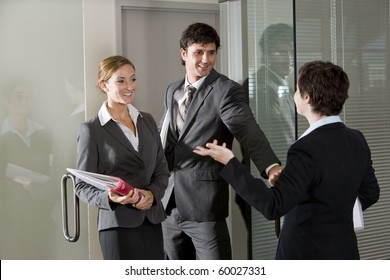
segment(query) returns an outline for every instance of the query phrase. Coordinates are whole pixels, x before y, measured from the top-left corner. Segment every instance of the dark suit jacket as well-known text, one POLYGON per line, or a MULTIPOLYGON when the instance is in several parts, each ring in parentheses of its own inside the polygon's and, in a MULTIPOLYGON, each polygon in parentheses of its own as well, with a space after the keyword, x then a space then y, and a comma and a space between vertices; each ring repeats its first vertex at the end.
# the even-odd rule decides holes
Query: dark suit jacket
POLYGON ((174 100, 173 96, 175 91, 183 87, 184 79, 171 84, 167 89, 165 97, 165 106, 171 113, 170 125, 165 152, 169 168, 173 175, 174 192, 177 208, 184 219, 192 221, 215 221, 225 219, 228 215, 229 190, 227 182, 220 177, 219 173, 223 166, 208 157, 202 157, 192 152, 197 145, 203 146, 207 143, 217 139, 219 143, 225 142, 231 149, 234 137, 244 146, 248 147, 248 152, 258 169, 263 172, 271 164, 279 162, 263 132, 257 124, 249 107, 242 86, 213 70, 212 70, 195 94, 187 115, 187 119, 179 138, 176 133, 175 122, 176 115, 173 109, 174 100))
POLYGON ((155 203, 149 210, 141 211, 129 205, 122 205, 109 202, 107 191, 101 191, 90 185, 80 182, 76 186, 76 194, 84 201, 99 208, 99 217, 98 226, 99 230, 116 227, 123 227, 130 228, 139 226, 147 216, 151 223, 161 223, 166 216, 161 203, 167 184, 169 174, 156 123, 150 114, 142 112, 137 121, 137 129, 139 140, 139 153, 135 150, 118 125, 112 119, 102 127, 98 117, 81 125, 78 138, 77 161, 77 168, 82 170, 120 177, 125 181, 136 187, 150 190, 154 194, 155 203))
POLYGON ((244 166, 235 158, 228 163, 222 172, 222 176, 232 185, 241 196, 259 211, 268 219, 275 219, 285 215, 276 255, 276 259, 359 259, 359 254, 353 222, 353 208, 356 197, 360 199, 363 210, 378 201, 380 192, 377 180, 375 176, 369 148, 363 135, 358 131, 347 128, 343 123, 334 123, 320 127, 298 140, 290 147, 287 158, 287 163, 280 178, 273 188, 268 188, 261 180, 253 178, 244 166))

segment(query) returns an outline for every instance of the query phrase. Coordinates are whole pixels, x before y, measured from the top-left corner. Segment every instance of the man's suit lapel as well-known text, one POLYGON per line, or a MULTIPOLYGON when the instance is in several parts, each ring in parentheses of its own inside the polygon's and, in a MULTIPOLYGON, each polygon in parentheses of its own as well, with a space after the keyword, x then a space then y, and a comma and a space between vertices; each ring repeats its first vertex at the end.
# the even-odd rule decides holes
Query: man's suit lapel
POLYGON ((187 134, 191 127, 193 123, 194 122, 199 110, 203 105, 206 98, 211 92, 213 88, 213 85, 215 81, 219 76, 219 74, 213 69, 205 80, 195 94, 187 114, 186 122, 185 122, 182 133, 181 134, 179 139, 184 137, 187 134))
POLYGON ((177 113, 175 109, 174 111, 175 105, 175 100, 174 95, 176 91, 181 89, 182 88, 184 83, 184 79, 183 79, 175 84, 172 87, 168 92, 167 97, 168 103, 169 101, 168 107, 170 111, 170 129, 169 129, 167 138, 174 139, 172 140, 177 141, 178 137, 176 127, 176 115, 177 113))

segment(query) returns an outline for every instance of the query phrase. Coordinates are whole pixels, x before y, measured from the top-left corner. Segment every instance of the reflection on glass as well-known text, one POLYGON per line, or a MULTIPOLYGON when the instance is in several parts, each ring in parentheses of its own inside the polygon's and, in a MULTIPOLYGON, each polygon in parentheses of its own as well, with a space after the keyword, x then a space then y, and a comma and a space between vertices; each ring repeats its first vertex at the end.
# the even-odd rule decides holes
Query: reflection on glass
MULTIPOLYGON (((370 145, 377 176, 381 186, 381 194, 389 190, 388 168, 389 164, 389 147, 388 143, 389 133, 389 101, 388 80, 389 51, 388 47, 389 35, 389 13, 384 11, 388 11, 390 2, 386 0, 378 0, 374 6, 371 1, 359 0, 337 1, 320 1, 301 0, 295 1, 296 37, 296 68, 306 62, 313 60, 328 60, 342 66, 348 74, 350 81, 349 98, 341 116, 348 125, 362 130, 368 140, 370 145)), ((265 118, 262 128, 267 134, 273 126, 267 127, 273 115, 260 116, 261 102, 257 102, 258 95, 256 91, 262 83, 266 84, 272 72, 259 80, 259 76, 264 76, 256 73, 262 64, 269 65, 273 59, 281 58, 283 52, 269 48, 268 59, 256 44, 263 31, 269 26, 282 22, 292 25, 293 11, 291 5, 292 1, 248 0, 248 49, 249 78, 249 91, 252 108, 260 123, 265 118), (260 59, 264 56, 265 60, 260 59)), ((364 219, 370 226, 358 234, 359 250, 362 259, 389 259, 389 237, 388 233, 390 224, 380 217, 386 217, 389 210, 387 199, 382 197, 377 206, 364 213, 364 219)), ((273 259, 277 241, 273 232, 273 223, 269 231, 269 223, 252 210, 253 259, 273 259)), ((308 123, 298 117, 298 135, 302 134, 308 127, 308 123)), ((283 155, 279 155, 278 144, 283 142, 276 142, 271 138, 271 144, 283 161, 283 155)), ((287 62, 287 54, 283 55, 287 62)), ((256 170, 252 170, 252 174, 256 174, 256 170)))
POLYGON ((85 110, 83 84, 83 75, 81 69, 75 70, 74 73, 64 73, 62 84, 64 91, 64 93, 69 105, 69 109, 64 116, 63 116, 56 121, 53 126, 52 146, 51 161, 51 173, 52 177, 57 179, 62 177, 67 167, 74 167, 76 163, 76 145, 78 128, 85 119, 85 110))
MULTIPOLYGON (((248 25, 248 76, 243 85, 247 89, 250 106, 258 122, 268 139, 275 153, 281 161, 285 165, 288 148, 296 138, 295 131, 295 105, 293 101, 294 87, 294 45, 293 22, 293 1, 287 0, 274 1, 266 0, 249 0, 247 5, 248 25)), ((249 233, 252 242, 249 246, 248 258, 257 259, 274 259, 277 243, 277 239, 275 235, 275 223, 264 218, 259 212, 252 208, 244 212, 249 214, 243 218, 250 223, 249 233)), ((260 178, 257 169, 251 164, 251 173, 260 178)))
MULTIPOLYGON (((289 147, 295 140, 295 105, 293 99, 294 89, 293 80, 294 82, 293 29, 291 25, 284 23, 270 24, 262 31, 258 45, 260 50, 260 67, 244 82, 244 86, 248 91, 249 102, 259 124, 270 142, 275 153, 284 165, 286 160, 287 151, 289 147)), ((244 217, 248 231, 252 230, 258 233, 257 227, 261 227, 264 235, 273 235, 273 223, 265 220, 260 214, 255 211, 250 212, 246 210, 249 206, 245 205, 242 201, 239 205, 243 213, 247 213, 244 217), (248 226, 250 220, 254 221, 252 227, 248 226), (265 229, 268 229, 267 234, 265 229)), ((266 245, 272 248, 275 244, 273 242, 266 245)), ((262 254, 268 258, 272 255, 265 255, 262 250, 262 254)), ((256 257, 256 246, 253 253, 256 257)), ((240 198, 236 198, 236 202, 240 202, 240 198)), ((253 258, 251 253, 249 257, 253 258)))
POLYGON ((1 173, 0 177, 2 193, 1 214, 1 219, 5 226, 1 226, 1 251, 2 257, 15 258, 22 255, 28 258, 35 258, 40 255, 40 251, 29 250, 31 246, 29 237, 39 230, 41 238, 35 241, 43 251, 47 246, 46 240, 50 231, 46 223, 42 223, 42 227, 37 230, 36 221, 47 221, 50 213, 45 209, 50 209, 50 193, 48 184, 49 178, 49 165, 50 143, 47 129, 30 116, 31 110, 30 100, 33 96, 33 90, 24 84, 17 84, 5 90, 4 104, 6 115, 0 125, 0 135, 1 173))
POLYGON ((79 125, 84 120, 83 87, 83 67, 82 0, 63 0, 51 1, 29 0, 1 0, 0 5, 0 36, 2 40, 0 47, 0 60, 2 64, 0 71, 0 239, 0 259, 88 259, 87 211, 85 206, 81 210, 81 234, 79 242, 73 244, 65 241, 62 232, 61 197, 60 182, 66 167, 74 167, 76 163, 76 136, 79 125))
MULTIPOLYGON (((73 70, 66 70, 62 77, 62 85, 64 96, 69 106, 66 113, 54 123, 52 137, 52 148, 50 157, 51 161, 51 173, 52 185, 58 188, 60 180, 66 171, 66 168, 76 168, 77 135, 80 125, 85 119, 84 87, 83 83, 82 64, 80 63, 71 64, 73 70)), ((66 242, 62 236, 62 220, 58 218, 62 216, 61 207, 62 207, 59 192, 55 197, 51 218, 55 223, 57 243, 57 253, 60 258, 70 258, 83 259, 88 258, 87 242, 88 238, 87 233, 87 205, 80 203, 81 238, 74 244, 66 242)), ((68 222, 70 229, 70 234, 73 235, 74 231, 73 203, 68 203, 68 222)), ((72 186, 68 186, 67 191, 68 201, 72 201, 72 197, 74 194, 72 186)))
POLYGON ((263 129, 275 152, 284 165, 285 163, 286 153, 289 147, 295 139, 295 107, 293 99, 294 89, 293 80, 294 82, 293 39, 293 29, 291 25, 284 23, 270 24, 262 33, 259 40, 260 56, 260 68, 248 78, 248 82, 245 86, 248 90, 250 103, 252 108, 256 108, 255 114, 260 125, 263 129))

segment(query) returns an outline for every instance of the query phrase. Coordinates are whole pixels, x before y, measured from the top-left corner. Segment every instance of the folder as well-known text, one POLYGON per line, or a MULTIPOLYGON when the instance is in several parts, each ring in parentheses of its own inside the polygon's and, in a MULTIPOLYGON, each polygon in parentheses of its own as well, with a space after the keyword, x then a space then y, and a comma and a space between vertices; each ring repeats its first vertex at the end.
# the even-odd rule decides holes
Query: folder
POLYGON ((163 123, 161 128, 160 135, 161 140, 163 149, 165 149, 166 145, 167 137, 168 132, 170 123, 170 113, 169 109, 168 109, 165 115, 163 123))
POLYGON ((50 178, 49 176, 39 173, 27 168, 10 163, 8 163, 6 169, 6 177, 11 179, 22 184, 24 184, 28 185, 31 183, 42 184, 47 182, 50 178))
MULTIPOLYGON (((128 195, 129 191, 135 189, 134 187, 127 183, 125 181, 118 177, 90 172, 79 170, 68 168, 66 168, 67 171, 82 181, 89 184, 94 186, 99 189, 104 191, 110 189, 115 192, 121 195, 128 195)), ((136 204, 145 196, 139 192, 139 198, 136 204)))
POLYGON ((355 232, 359 231, 364 229, 364 224, 362 206, 360 200, 357 198, 354 205, 353 212, 353 220, 355 232))

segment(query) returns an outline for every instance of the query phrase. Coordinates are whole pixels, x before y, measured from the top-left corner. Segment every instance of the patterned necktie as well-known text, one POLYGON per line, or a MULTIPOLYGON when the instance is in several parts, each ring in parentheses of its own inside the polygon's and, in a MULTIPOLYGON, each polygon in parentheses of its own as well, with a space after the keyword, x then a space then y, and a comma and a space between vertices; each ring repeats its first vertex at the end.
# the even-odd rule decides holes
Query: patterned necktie
POLYGON ((188 85, 185 90, 186 98, 179 107, 176 122, 178 134, 180 135, 181 132, 186 118, 187 112, 193 98, 193 96, 196 90, 196 88, 190 85, 188 85))

